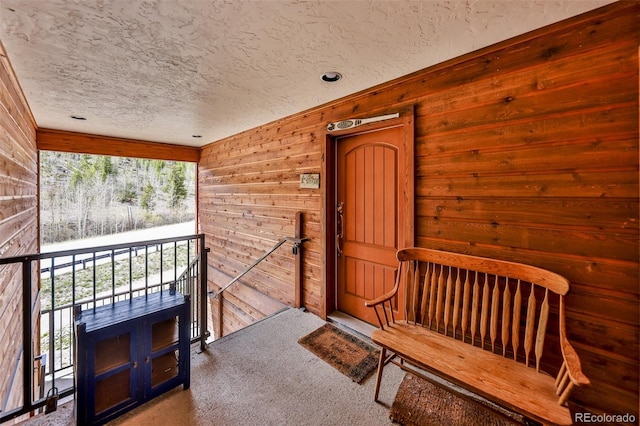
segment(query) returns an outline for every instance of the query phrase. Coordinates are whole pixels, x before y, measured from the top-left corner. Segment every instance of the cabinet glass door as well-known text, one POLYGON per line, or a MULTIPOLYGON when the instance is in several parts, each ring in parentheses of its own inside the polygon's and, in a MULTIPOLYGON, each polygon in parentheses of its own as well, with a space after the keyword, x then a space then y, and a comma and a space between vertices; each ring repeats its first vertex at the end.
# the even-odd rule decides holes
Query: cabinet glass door
POLYGON ((124 333, 119 335, 96 342, 94 354, 95 380, 95 413, 97 414, 116 406, 124 402, 130 401, 133 397, 132 393, 131 370, 132 363, 131 352, 131 333, 124 333))
POLYGON ((154 388, 178 376, 179 374, 179 361, 180 357, 179 348, 179 317, 175 316, 152 324, 151 343, 151 387, 154 388))

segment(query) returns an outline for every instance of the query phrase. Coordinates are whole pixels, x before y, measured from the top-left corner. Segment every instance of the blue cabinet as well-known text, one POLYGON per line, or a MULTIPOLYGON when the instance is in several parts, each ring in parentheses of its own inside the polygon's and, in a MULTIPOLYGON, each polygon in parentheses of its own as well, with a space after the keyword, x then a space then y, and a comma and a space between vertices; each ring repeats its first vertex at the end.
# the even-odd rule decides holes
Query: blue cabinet
POLYGON ((78 424, 102 424, 147 401, 181 384, 185 390, 190 386, 190 340, 189 325, 190 321, 189 296, 184 296, 177 292, 163 292, 82 311, 76 313, 76 419, 78 424))

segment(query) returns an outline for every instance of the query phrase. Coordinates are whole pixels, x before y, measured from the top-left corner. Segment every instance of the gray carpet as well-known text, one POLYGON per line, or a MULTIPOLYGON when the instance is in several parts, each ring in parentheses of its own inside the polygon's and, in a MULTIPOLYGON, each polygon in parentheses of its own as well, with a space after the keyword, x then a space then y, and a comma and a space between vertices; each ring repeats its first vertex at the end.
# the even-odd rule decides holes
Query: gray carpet
MULTIPOLYGON (((398 367, 390 366, 385 369, 380 398, 386 405, 376 404, 373 400, 375 373, 359 385, 297 343, 299 338, 320 327, 324 322, 313 314, 293 309, 289 309, 212 343, 206 353, 198 354, 192 350, 191 388, 185 391, 180 387, 126 414, 110 423, 114 425, 173 425, 222 425, 390 425, 389 408, 404 374, 398 367)), ((28 425, 63 425, 74 424, 69 414, 72 410, 64 410, 32 421, 28 425)))

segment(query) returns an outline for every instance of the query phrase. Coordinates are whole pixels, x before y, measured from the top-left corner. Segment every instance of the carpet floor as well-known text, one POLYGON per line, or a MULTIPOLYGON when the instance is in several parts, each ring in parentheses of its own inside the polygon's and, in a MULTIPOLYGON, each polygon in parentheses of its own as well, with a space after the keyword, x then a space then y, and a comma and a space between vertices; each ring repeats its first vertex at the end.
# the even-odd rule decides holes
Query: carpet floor
MULTIPOLYGON (((231 426, 240 425, 390 425, 389 408, 404 374, 399 368, 392 366, 386 367, 382 385, 381 398, 384 404, 378 404, 373 401, 375 374, 371 375, 359 385, 298 343, 298 339, 323 325, 324 321, 312 314, 293 309, 287 309, 267 319, 213 342, 206 352, 200 354, 193 350, 191 356, 191 387, 186 391, 179 387, 112 421, 110 425, 133 425, 176 426, 199 425, 231 426)), ((73 410, 65 406, 55 413, 28 421, 28 426, 73 425, 73 410)))
MULTIPOLYGON (((191 387, 187 390, 177 388, 129 412, 108 424, 112 425, 135 426, 139 425, 172 426, 210 425, 214 426, 325 425, 362 425, 373 426, 393 424, 389 417, 391 406, 406 373, 393 364, 386 366, 380 393, 381 404, 375 403, 373 397, 376 375, 371 373, 360 385, 301 345, 298 340, 323 326, 325 322, 315 315, 294 309, 287 309, 273 316, 213 342, 205 353, 198 353, 194 345, 191 354, 191 387)), ((23 424, 30 426, 75 426, 72 402, 60 406, 56 412, 30 419, 23 424)), ((441 424, 454 425, 448 419, 441 424)))

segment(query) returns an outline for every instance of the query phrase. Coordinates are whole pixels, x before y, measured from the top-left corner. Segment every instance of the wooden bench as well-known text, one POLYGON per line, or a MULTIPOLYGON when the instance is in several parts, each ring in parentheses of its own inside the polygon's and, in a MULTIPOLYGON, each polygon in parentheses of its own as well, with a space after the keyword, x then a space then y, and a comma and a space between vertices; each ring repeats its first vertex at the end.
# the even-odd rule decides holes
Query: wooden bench
POLYGON ((573 424, 567 401, 573 388, 590 384, 588 378, 582 373, 579 358, 567 339, 565 330, 564 297, 569 290, 569 282, 564 277, 543 269, 524 264, 421 248, 400 249, 397 254, 399 265, 393 290, 377 299, 365 302, 376 311, 380 327, 373 332, 371 338, 381 349, 374 399, 377 400, 384 367, 391 361, 408 371, 428 379, 420 370, 432 373, 530 419, 545 424, 573 424), (560 348, 560 353, 550 354, 550 359, 560 366, 555 378, 541 370, 548 367, 542 360, 546 339, 549 347, 560 348), (548 324, 552 325, 556 333, 546 333, 548 324))

